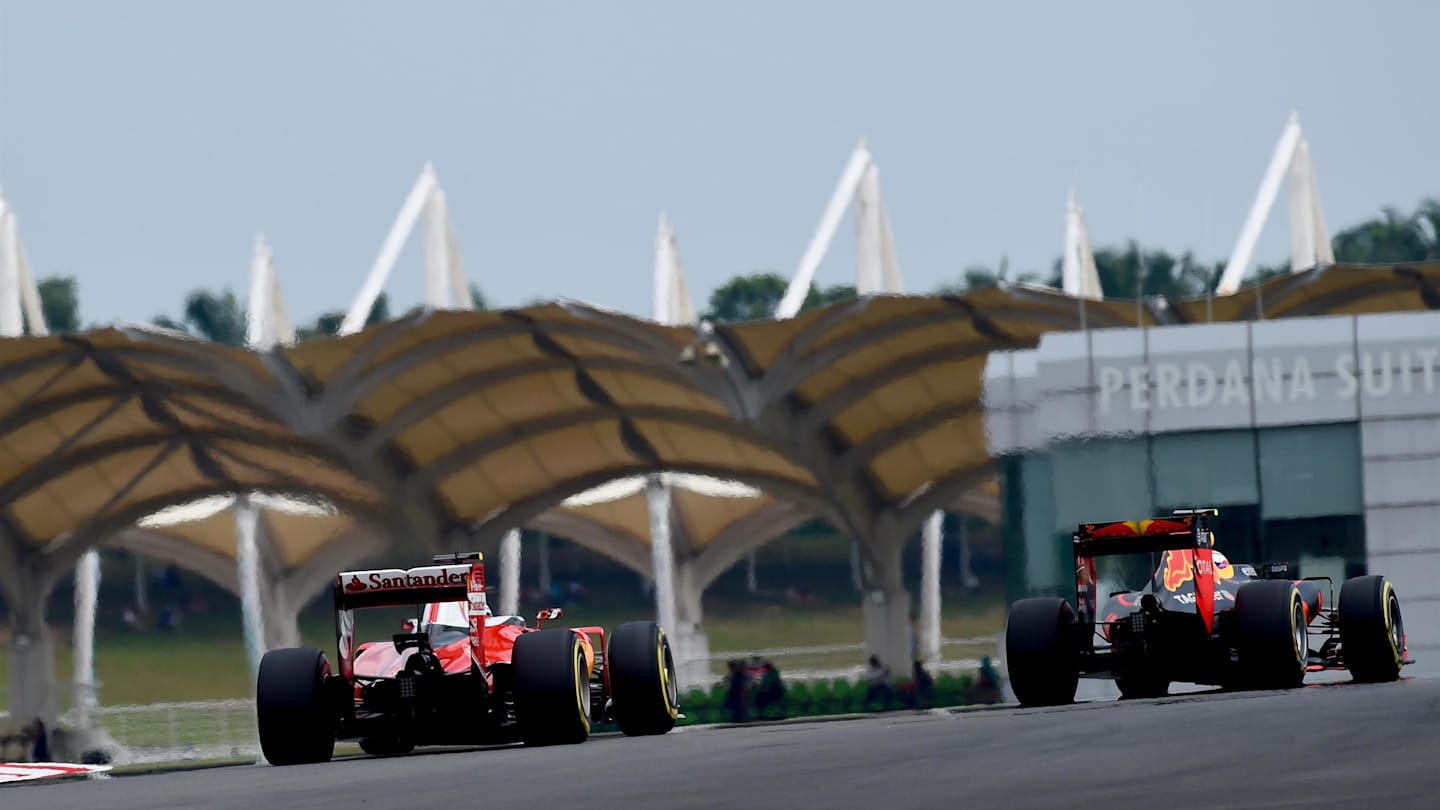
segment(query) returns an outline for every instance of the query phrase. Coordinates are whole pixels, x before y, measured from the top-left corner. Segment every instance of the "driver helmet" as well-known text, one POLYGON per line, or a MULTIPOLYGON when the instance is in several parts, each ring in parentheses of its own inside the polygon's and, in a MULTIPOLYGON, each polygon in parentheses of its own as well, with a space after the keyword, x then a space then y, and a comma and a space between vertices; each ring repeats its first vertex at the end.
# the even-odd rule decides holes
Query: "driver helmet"
POLYGON ((1234 578, 1235 574, 1235 570, 1225 555, 1221 552, 1217 550, 1212 550, 1212 566, 1217 580, 1226 580, 1234 578))

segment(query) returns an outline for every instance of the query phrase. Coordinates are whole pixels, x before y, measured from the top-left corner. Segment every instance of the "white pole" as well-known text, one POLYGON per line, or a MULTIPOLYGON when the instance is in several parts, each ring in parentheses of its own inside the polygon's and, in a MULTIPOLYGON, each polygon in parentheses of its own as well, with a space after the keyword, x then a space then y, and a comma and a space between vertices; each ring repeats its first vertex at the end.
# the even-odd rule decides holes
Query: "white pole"
POLYGON ((1315 266, 1317 260, 1314 228, 1315 220, 1311 205, 1313 198, 1310 187, 1310 177, 1305 164, 1303 151, 1304 145, 1303 139, 1297 146, 1288 168, 1286 183, 1287 187, 1287 198, 1290 220, 1291 271, 1296 272, 1315 266))
POLYGON ((49 336, 48 325, 45 321, 42 301, 39 294, 38 287, 30 268, 25 252, 23 240, 20 236, 17 222, 13 247, 13 254, 24 315, 30 325, 30 334, 37 336, 49 336))
POLYGON ((942 542, 941 533, 944 513, 936 510, 925 523, 922 535, 922 550, 923 556, 921 606, 921 659, 933 665, 941 660, 941 613, 940 582, 942 555, 942 542))
POLYGON ((864 296, 881 292, 884 282, 883 223, 881 214, 878 169, 872 162, 867 167, 857 188, 855 203, 857 262, 857 295, 864 296))
POLYGON ((257 677, 260 660, 265 652, 263 614, 260 587, 259 556, 256 534, 258 530, 258 511, 243 494, 237 498, 234 509, 237 535, 237 563, 242 602, 242 613, 245 639, 252 685, 257 677))
POLYGON ((97 703, 94 662, 94 635, 101 571, 98 551, 91 549, 83 555, 76 569, 74 645, 74 667, 72 708, 75 713, 77 726, 81 729, 89 729, 89 712, 97 703))
POLYGON ((883 195, 879 195, 877 182, 877 196, 881 226, 882 264, 884 276, 885 290, 890 293, 903 293, 904 287, 902 276, 898 263, 898 258, 893 234, 887 207, 884 201, 883 195))
POLYGON ((271 342, 268 338, 273 331, 271 321, 275 310, 272 300, 275 285, 271 277, 269 261, 269 250, 263 234, 257 234, 254 241, 251 266, 249 299, 247 305, 246 345, 255 349, 267 349, 271 342))
POLYGON ((452 278, 446 216, 442 191, 437 188, 432 192, 424 210, 424 258, 426 277, 426 306, 435 309, 447 309, 451 307, 452 278))
MULTIPOLYGON (((1311 198, 1308 206, 1313 217, 1311 227, 1315 238, 1316 264, 1332 264, 1335 260, 1332 243, 1324 216, 1318 189, 1318 180, 1306 141, 1302 139, 1298 148, 1298 155, 1305 167, 1309 182, 1311 198)), ((24 259, 22 252, 22 269, 24 259)))
POLYGON ((508 531, 502 540, 500 551, 501 585, 500 592, 500 608, 503 615, 519 615, 519 603, 521 556, 521 533, 519 528, 508 531))
POLYGON ((776 317, 781 319, 793 317, 800 311, 819 265, 825 256, 843 217, 848 204, 855 195, 864 173, 871 161, 871 155, 863 139, 853 153, 842 175, 822 216, 821 223, 803 255, 796 273, 776 311, 776 317))
POLYGON ((0 210, 0 336, 15 337, 23 334, 23 325, 21 305, 18 239, 18 230, 14 214, 6 208, 0 210))
POLYGON ((758 582, 756 552, 752 551, 747 556, 746 575, 747 589, 749 593, 754 594, 758 591, 758 582))
POLYGON ((1273 153, 1271 160, 1236 244, 1216 288, 1217 295, 1229 295, 1238 290, 1252 259, 1254 250, 1269 214, 1273 207, 1301 136, 1298 116, 1293 112, 1273 153))
POLYGON ((653 282, 652 316, 657 323, 671 324, 675 315, 671 306, 673 297, 674 271, 675 263, 672 251, 671 231, 666 215, 662 212, 659 219, 655 247, 655 256, 653 282))
MULTIPOLYGON (((657 610, 657 623, 677 643, 674 560, 671 542, 670 524, 671 492, 666 482, 657 473, 646 476, 646 497, 650 521, 652 554, 655 577, 655 591, 657 610)), ((677 658, 684 658, 685 651, 677 650, 677 658)))
POLYGON ((1072 187, 1068 198, 1065 221, 1064 243, 1062 255, 1062 290, 1072 296, 1079 296, 1081 292, 1079 241, 1079 224, 1077 214, 1078 208, 1075 191, 1072 187))
POLYGON ((426 205, 436 185, 436 178, 433 167, 427 163, 420 178, 412 189, 384 242, 364 285, 338 330, 340 335, 349 335, 362 329, 404 245, 426 205))

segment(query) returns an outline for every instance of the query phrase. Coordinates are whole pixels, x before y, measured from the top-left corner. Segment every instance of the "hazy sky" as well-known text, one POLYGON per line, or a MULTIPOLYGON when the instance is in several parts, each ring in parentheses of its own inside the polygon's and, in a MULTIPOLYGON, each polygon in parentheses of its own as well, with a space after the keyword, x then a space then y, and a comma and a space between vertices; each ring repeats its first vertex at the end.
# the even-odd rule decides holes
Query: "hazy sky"
MULTIPOLYGON (((746 2, 476 2, 0 0, 0 185, 15 208, 36 274, 78 276, 86 322, 175 314, 189 289, 230 286, 243 296, 253 236, 262 230, 273 245, 284 291, 297 320, 349 306, 420 167, 432 160, 446 189, 467 271, 497 305, 565 295, 647 316, 656 216, 669 212, 697 299, 734 273, 794 270, 851 149, 866 135, 877 158, 907 288, 927 292, 976 263, 1046 271, 1060 251, 1066 190, 1076 182, 1097 246, 1129 238, 1218 261, 1228 254, 1289 111, 1298 109, 1316 164, 1324 209, 1333 232, 1393 204, 1407 211, 1424 195, 1440 193, 1440 110, 1431 96, 1440 2, 929 2, 834 0, 746 2)), ((423 289, 419 242, 413 238, 387 288, 401 309, 419 301, 423 289)), ((854 283, 853 224, 848 220, 818 276, 821 283, 854 283)), ((1265 263, 1288 254, 1283 196, 1256 257, 1265 263)))

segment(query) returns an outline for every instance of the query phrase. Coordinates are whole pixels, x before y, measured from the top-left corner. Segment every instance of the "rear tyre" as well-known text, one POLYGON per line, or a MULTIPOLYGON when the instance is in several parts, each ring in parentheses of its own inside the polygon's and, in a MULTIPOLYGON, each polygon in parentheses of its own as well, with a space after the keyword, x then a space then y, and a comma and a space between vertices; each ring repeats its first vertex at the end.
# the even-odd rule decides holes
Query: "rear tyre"
POLYGON ((257 726, 263 755, 273 766, 328 762, 334 754, 336 718, 326 699, 323 680, 331 673, 326 655, 318 649, 286 648, 268 651, 262 658, 257 677, 257 726))
POLYGON ((1342 585, 1338 605, 1339 630, 1344 663, 1356 682, 1384 682, 1398 679, 1404 659, 1406 642, 1398 597, 1392 584, 1384 576, 1368 575, 1349 579, 1342 585))
POLYGON ((628 736, 655 735, 665 734, 674 728, 678 715, 678 689, 672 652, 667 637, 657 623, 641 621, 622 624, 611 634, 605 659, 611 691, 613 716, 622 733, 628 736))
POLYGON ((1056 597, 1036 597, 1019 600, 1010 608, 1006 632, 1006 663, 1011 686, 1022 706, 1045 706, 1072 703, 1079 684, 1079 652, 1073 630, 1076 620, 1074 612, 1067 600, 1056 597))
POLYGON ((1263 580, 1244 584, 1237 592, 1234 611, 1237 624, 1237 648, 1240 672, 1239 687, 1256 689, 1289 689, 1301 686, 1307 669, 1308 647, 1308 632, 1304 604, 1299 591, 1292 581, 1263 580))
POLYGON ((577 744, 586 740, 590 731, 589 702, 589 667, 579 635, 572 630, 555 628, 523 633, 516 640, 512 656, 516 698, 516 717, 522 740, 529 745, 577 744))

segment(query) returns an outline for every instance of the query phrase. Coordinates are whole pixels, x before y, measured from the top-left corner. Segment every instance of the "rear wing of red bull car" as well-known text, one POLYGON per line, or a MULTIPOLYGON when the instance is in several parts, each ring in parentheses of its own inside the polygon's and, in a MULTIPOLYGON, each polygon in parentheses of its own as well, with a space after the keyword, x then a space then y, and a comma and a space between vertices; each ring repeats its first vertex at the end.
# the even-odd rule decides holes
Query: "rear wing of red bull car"
POLYGON ((333 585, 340 673, 347 679, 354 678, 354 613, 356 609, 409 606, 429 603, 466 602, 471 647, 479 660, 483 661, 482 635, 485 617, 489 615, 482 553, 477 552, 434 556, 433 565, 407 569, 382 569, 347 571, 337 575, 333 585))
POLYGON ((1213 619, 1214 579, 1210 518, 1218 516, 1218 508, 1176 509, 1171 515, 1134 521, 1116 521, 1079 524, 1073 535, 1073 550, 1076 564, 1077 610, 1082 624, 1094 624, 1098 607, 1097 580, 1095 557, 1180 550, 1194 551, 1186 561, 1192 569, 1188 572, 1194 578, 1197 610, 1210 631, 1213 619))

